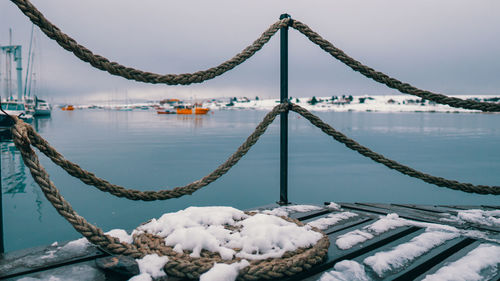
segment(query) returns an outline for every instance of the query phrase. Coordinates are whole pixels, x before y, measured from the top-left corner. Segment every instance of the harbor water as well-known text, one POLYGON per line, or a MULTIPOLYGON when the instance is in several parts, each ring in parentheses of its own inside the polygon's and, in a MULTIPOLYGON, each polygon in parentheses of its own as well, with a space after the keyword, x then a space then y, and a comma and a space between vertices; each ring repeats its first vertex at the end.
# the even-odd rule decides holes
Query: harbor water
MULTIPOLYGON (((112 183, 139 190, 156 190, 181 186, 203 177, 225 161, 252 132, 267 112, 256 110, 222 110, 204 116, 186 115, 158 115, 153 111, 76 110, 72 112, 54 110, 52 117, 34 120, 32 126, 68 159, 112 183)), ((318 112, 319 116, 333 127, 371 149, 403 164, 433 175, 475 184, 496 185, 500 184, 500 115, 471 113, 388 113, 366 112, 318 112)), ((434 186, 398 173, 368 159, 338 143, 294 113, 289 114, 289 200, 294 203, 306 203, 321 204, 325 201, 468 205, 500 205, 499 199, 495 196, 470 194, 434 186)), ((279 198, 279 123, 277 119, 260 140, 239 163, 220 179, 189 196, 158 202, 138 202, 115 197, 91 187, 68 175, 44 156, 39 155, 41 162, 64 197, 80 215, 107 231, 116 228, 130 230, 149 219, 190 206, 222 205, 245 209, 276 202, 279 198)), ((80 234, 54 210, 34 181, 12 142, 3 141, 1 147, 3 213, 5 246, 8 251, 79 238, 80 234)))

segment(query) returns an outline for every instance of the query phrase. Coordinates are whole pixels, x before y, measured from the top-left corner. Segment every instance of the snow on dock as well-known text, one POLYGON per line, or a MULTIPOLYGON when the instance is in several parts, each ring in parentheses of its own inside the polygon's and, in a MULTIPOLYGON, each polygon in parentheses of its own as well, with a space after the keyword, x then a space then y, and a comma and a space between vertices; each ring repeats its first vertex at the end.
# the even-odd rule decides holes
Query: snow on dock
MULTIPOLYGON (((427 206, 396 204, 341 203, 327 206, 304 205, 281 207, 274 205, 256 209, 259 215, 274 214, 293 217, 301 221, 308 226, 320 228, 328 235, 330 246, 326 260, 322 263, 295 275, 281 280, 454 280, 498 280, 500 276, 500 227, 498 223, 500 216, 500 208, 496 206, 427 206)), ((174 277, 165 277, 162 267, 169 258, 150 255, 136 261, 132 260, 131 266, 136 269, 121 273, 98 266, 100 260, 109 258, 107 254, 83 239, 79 239, 68 243, 55 243, 49 246, 23 250, 4 254, 0 259, 0 279, 11 280, 64 280, 68 276, 72 276, 76 280, 151 280, 160 277, 170 280, 180 280, 174 277)), ((211 270, 202 275, 201 280, 234 280, 240 270, 249 264, 243 258, 240 262, 229 265, 220 263, 215 265, 211 270)), ((227 209, 228 213, 224 215, 214 208, 211 215, 207 214, 202 220, 189 222, 189 224, 198 223, 198 228, 213 220, 219 223, 236 223, 235 219, 243 219, 246 214, 234 209, 227 209)), ((107 233, 124 241, 130 241, 130 234, 122 230, 112 230, 107 233)), ((142 231, 173 231, 169 226, 165 229, 151 224, 141 226, 142 231)), ((175 221, 175 225, 186 224, 186 218, 175 221)), ((205 245, 217 249, 217 245, 205 245)), ((194 212, 201 211, 194 208, 194 212)))

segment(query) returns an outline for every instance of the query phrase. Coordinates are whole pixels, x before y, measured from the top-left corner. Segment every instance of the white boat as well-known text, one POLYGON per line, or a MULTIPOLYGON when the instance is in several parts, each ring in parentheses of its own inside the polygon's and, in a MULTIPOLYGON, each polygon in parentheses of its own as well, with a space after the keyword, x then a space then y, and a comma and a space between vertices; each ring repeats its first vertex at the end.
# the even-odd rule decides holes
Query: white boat
POLYGON ((2 108, 7 114, 17 116, 25 121, 30 122, 33 120, 33 115, 30 115, 32 114, 26 112, 25 108, 25 104, 23 101, 19 102, 16 100, 9 100, 7 101, 2 101, 2 108))
POLYGON ((35 103, 35 99, 28 97, 25 96, 24 99, 24 104, 25 110, 27 114, 35 115, 35 108, 36 104, 35 103))
POLYGON ((35 101, 34 116, 49 116, 51 115, 51 111, 52 109, 49 103, 43 100, 37 99, 35 96, 35 101))

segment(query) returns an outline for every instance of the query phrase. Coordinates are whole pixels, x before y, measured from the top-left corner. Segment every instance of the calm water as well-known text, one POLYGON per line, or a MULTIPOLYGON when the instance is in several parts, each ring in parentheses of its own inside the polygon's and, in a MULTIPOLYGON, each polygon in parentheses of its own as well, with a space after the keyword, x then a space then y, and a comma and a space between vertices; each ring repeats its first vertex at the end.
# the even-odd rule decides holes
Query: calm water
MULTIPOLYGON (((204 116, 157 115, 151 111, 120 112, 116 111, 82 111, 66 112, 54 110, 52 118, 35 120, 33 124, 40 133, 67 158, 108 181, 128 187, 144 190, 179 186, 199 179, 214 169, 236 150, 265 115, 265 111, 220 111, 204 116)), ((366 146, 395 160, 434 175, 479 184, 496 185, 500 184, 500 114, 382 113, 331 113, 317 113, 331 125, 366 146)), ((400 174, 361 156, 333 140, 292 112, 289 127, 289 198, 293 203, 352 202, 387 202, 426 204, 500 204, 499 197, 470 194, 436 187, 400 174)), ((61 192, 79 214, 106 231, 115 228, 132 229, 141 223, 168 211, 175 211, 191 205, 228 205, 243 209, 275 202, 279 197, 279 123, 277 119, 257 144, 231 171, 217 181, 190 196, 159 202, 137 202, 117 198, 80 183, 41 155, 42 163, 61 192)), ((53 208, 33 181, 18 152, 11 142, 2 142, 1 146, 2 182, 5 242, 7 251, 81 237, 53 208)))

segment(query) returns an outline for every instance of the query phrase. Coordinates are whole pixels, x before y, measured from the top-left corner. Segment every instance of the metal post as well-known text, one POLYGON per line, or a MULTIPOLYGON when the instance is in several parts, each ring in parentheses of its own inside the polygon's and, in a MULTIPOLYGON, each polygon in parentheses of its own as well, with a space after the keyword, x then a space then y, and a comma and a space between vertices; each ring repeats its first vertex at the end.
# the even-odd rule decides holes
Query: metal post
MULTIPOLYGON (((289 203, 288 200, 288 112, 282 112, 280 115, 280 198, 279 205, 285 205, 289 203)), ((288 102, 288 26, 280 28, 280 102, 283 103, 288 102)), ((290 18, 290 15, 286 14, 280 15, 280 19, 290 18)))
POLYGON ((3 222, 3 195, 2 181, 1 168, 1 153, 0 155, 0 254, 3 254, 4 252, 4 241, 3 222))

